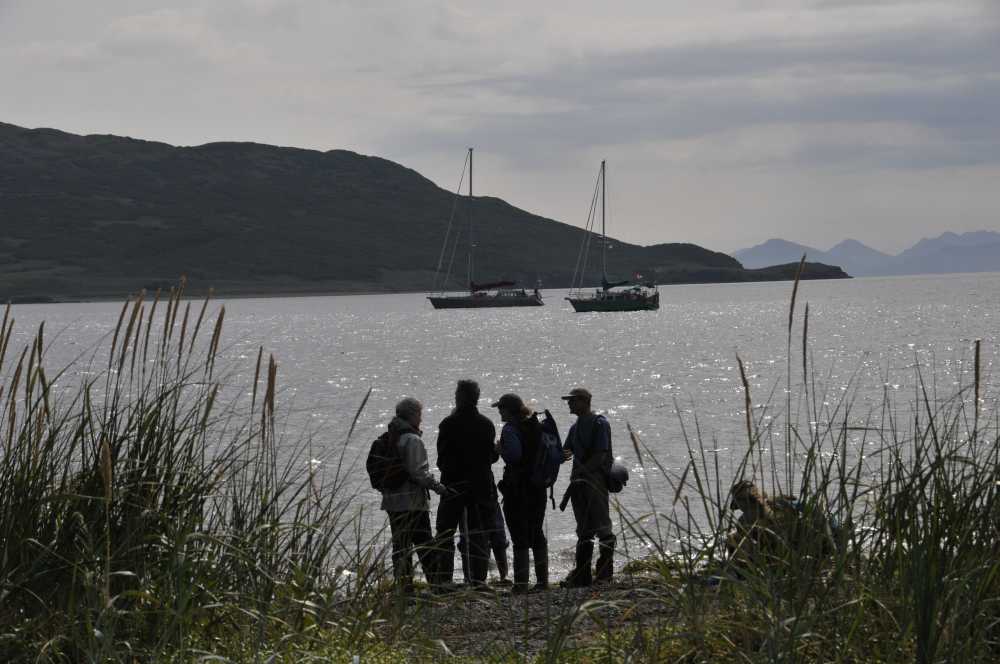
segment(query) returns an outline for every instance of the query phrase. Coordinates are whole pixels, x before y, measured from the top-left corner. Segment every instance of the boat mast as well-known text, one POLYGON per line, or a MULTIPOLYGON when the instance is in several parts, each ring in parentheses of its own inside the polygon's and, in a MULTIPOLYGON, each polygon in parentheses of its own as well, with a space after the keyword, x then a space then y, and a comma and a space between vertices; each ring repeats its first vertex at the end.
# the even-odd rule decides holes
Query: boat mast
POLYGON ((469 239, 470 245, 468 259, 468 277, 470 292, 473 290, 473 277, 474 273, 473 254, 475 246, 473 236, 472 211, 472 202, 473 154, 473 147, 468 148, 469 172, 469 184, 468 189, 469 209, 468 213, 469 217, 469 239))
POLYGON ((601 165, 601 187, 602 185, 601 200, 602 228, 602 286, 604 290, 608 290, 608 283, 606 267, 606 247, 607 243, 606 239, 605 216, 606 184, 606 160, 602 160, 601 165))

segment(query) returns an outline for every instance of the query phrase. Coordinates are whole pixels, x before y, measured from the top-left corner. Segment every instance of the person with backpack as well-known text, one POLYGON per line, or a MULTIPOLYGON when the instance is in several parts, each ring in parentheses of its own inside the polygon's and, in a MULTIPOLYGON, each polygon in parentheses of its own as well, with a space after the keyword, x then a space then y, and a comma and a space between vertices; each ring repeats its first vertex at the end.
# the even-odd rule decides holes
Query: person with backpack
POLYGON ((455 394, 455 410, 440 423, 437 444, 437 465, 442 475, 442 482, 449 490, 439 505, 436 521, 435 551, 438 558, 434 583, 440 585, 452 583, 454 568, 454 539, 457 528, 464 518, 468 529, 469 578, 473 587, 485 587, 489 560, 489 533, 494 527, 497 500, 492 464, 499 459, 495 446, 496 430, 491 420, 480 413, 477 407, 481 390, 475 381, 461 379, 457 384, 455 394))
POLYGON ((588 587, 594 582, 610 582, 613 577, 613 560, 616 541, 610 516, 609 499, 609 478, 613 461, 610 426, 606 418, 593 412, 591 405, 592 395, 587 389, 578 386, 561 398, 567 401, 570 412, 578 417, 569 430, 564 448, 566 460, 572 458, 573 462, 568 492, 576 522, 577 541, 575 555, 575 566, 561 584, 565 587, 588 587), (599 540, 599 555, 594 573, 590 570, 595 538, 599 540))
POLYGON ((501 396, 492 406, 498 408, 501 419, 504 423, 500 438, 500 454, 506 464, 499 487, 504 499, 503 508, 513 547, 513 593, 523 593, 529 591, 530 563, 533 555, 536 581, 534 590, 543 590, 548 588, 548 551, 544 528, 546 505, 546 484, 537 480, 536 468, 541 461, 539 452, 542 448, 542 426, 536 414, 529 410, 518 395, 509 393, 501 396))
POLYGON ((442 495, 447 490, 430 471, 426 450, 421 437, 422 405, 417 399, 407 397, 398 402, 395 408, 396 415, 390 423, 388 432, 373 443, 367 465, 372 484, 382 492, 381 509, 388 513, 392 543, 393 576, 398 587, 406 594, 413 593, 413 576, 412 555, 416 553, 425 576, 429 581, 433 579, 435 559, 431 546, 432 536, 429 515, 429 490, 442 495))

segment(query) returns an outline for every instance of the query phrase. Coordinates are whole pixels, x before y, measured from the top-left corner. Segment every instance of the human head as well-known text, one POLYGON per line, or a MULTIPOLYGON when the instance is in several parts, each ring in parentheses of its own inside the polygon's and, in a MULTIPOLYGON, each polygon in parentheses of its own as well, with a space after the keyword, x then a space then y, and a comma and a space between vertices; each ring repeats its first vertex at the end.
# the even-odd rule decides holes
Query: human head
POLYGON ((405 421, 415 428, 419 428, 422 418, 422 404, 417 399, 410 397, 406 397, 399 401, 395 407, 396 416, 405 421))
POLYGON ((507 422, 514 422, 530 416, 531 412, 526 406, 521 398, 516 394, 510 393, 506 393, 493 403, 492 407, 498 408, 502 421, 507 422))
POLYGON ((578 416, 587 414, 591 412, 591 408, 592 394, 585 388, 581 387, 577 387, 570 390, 569 394, 562 397, 562 399, 567 401, 571 413, 578 416))
POLYGON ((472 380, 463 379, 458 381, 455 392, 455 403, 457 408, 468 407, 477 405, 480 397, 480 389, 478 383, 472 380))

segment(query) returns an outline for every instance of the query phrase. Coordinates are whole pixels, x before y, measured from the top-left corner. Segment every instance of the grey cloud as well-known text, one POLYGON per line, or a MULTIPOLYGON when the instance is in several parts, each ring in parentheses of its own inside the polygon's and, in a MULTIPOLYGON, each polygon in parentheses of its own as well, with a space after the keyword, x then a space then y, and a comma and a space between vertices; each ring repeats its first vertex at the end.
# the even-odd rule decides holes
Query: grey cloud
POLYGON ((547 145, 549 151, 533 151, 544 162, 546 152, 573 150, 606 140, 624 143, 691 138, 738 128, 781 123, 858 123, 891 122, 917 125, 938 132, 954 144, 947 149, 913 146, 911 150, 859 147, 804 149, 795 159, 827 164, 851 159, 895 168, 918 167, 931 163, 965 165, 1000 160, 1000 42, 991 31, 959 37, 925 29, 883 37, 868 37, 845 40, 793 40, 667 47, 605 56, 592 55, 555 66, 545 72, 441 84, 424 81, 416 84, 445 96, 477 89, 501 91, 511 99, 572 109, 529 114, 481 111, 470 114, 469 126, 418 135, 396 135, 390 139, 422 150, 434 145, 472 143, 477 136, 497 137, 502 150, 516 152, 527 146, 547 145), (887 75, 897 82, 887 90, 856 81, 887 75), (846 76, 847 81, 823 88, 823 81, 846 76))

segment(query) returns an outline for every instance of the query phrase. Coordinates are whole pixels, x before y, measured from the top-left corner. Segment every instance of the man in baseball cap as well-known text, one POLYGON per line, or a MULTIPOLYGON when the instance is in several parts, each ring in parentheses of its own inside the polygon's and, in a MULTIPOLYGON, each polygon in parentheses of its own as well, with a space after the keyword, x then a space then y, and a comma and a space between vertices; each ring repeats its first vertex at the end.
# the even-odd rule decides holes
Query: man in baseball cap
POLYGON ((578 417, 569 430, 564 447, 564 457, 573 459, 568 496, 572 504, 575 519, 577 539, 575 565, 562 585, 566 587, 587 587, 594 581, 610 582, 613 575, 613 559, 616 542, 610 518, 608 476, 613 460, 610 427, 606 418, 593 412, 591 407, 592 395, 586 388, 577 387, 561 398, 567 401, 570 412, 578 417), (599 543, 599 556, 593 574, 591 566, 595 537, 599 543))

